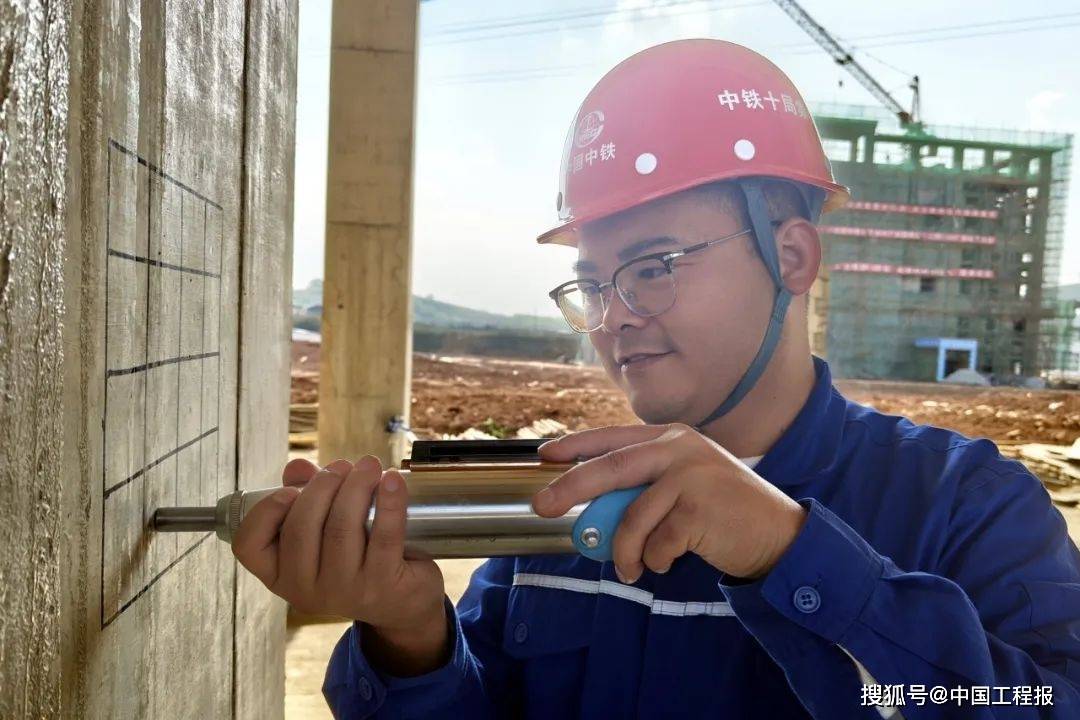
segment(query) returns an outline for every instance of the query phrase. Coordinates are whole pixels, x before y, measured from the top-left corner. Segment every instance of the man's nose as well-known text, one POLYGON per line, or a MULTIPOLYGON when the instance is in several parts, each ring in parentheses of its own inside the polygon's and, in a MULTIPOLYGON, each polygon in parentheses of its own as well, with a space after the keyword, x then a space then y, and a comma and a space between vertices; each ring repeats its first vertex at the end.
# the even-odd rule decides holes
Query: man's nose
POLYGON ((642 327, 649 319, 637 315, 630 310, 617 291, 612 290, 610 297, 604 312, 601 329, 606 332, 613 335, 619 334, 625 327, 642 327))

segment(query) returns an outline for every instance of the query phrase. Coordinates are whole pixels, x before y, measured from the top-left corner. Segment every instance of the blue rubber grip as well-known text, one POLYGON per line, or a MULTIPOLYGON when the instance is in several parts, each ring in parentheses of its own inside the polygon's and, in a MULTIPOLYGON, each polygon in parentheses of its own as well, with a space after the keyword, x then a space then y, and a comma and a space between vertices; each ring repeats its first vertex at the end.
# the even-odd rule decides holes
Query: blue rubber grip
POLYGON ((582 555, 590 559, 602 562, 612 560, 612 539, 627 507, 646 489, 648 485, 642 485, 637 487, 620 489, 609 492, 594 499, 579 516, 573 527, 573 544, 582 555), (599 532, 599 543, 594 547, 589 547, 582 541, 582 534, 588 528, 592 528, 599 532))

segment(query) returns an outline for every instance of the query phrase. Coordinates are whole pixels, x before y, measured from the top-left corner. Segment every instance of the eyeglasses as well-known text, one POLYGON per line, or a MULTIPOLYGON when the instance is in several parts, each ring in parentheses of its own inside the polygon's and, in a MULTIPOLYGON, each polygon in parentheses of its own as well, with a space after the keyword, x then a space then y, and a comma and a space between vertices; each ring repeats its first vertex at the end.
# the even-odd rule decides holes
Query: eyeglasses
POLYGON ((610 289, 614 288, 631 312, 642 317, 652 317, 660 314, 672 307, 676 299, 673 263, 676 259, 701 251, 732 239, 752 233, 750 228, 730 235, 677 250, 644 255, 628 261, 615 270, 610 282, 603 283, 590 279, 581 279, 565 282, 548 293, 556 303, 570 327, 576 332, 585 333, 600 329, 610 298, 610 289))

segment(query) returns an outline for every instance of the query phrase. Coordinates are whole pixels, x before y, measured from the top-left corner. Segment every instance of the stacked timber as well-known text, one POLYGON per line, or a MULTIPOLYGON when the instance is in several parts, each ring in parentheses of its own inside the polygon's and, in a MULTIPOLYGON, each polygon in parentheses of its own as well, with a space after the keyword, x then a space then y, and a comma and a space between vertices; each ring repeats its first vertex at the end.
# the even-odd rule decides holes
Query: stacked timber
POLYGON ((1002 452, 1018 459, 1026 465, 1031 472, 1041 479, 1055 503, 1068 506, 1080 505, 1080 440, 1070 446, 1033 443, 1001 448, 1002 452))

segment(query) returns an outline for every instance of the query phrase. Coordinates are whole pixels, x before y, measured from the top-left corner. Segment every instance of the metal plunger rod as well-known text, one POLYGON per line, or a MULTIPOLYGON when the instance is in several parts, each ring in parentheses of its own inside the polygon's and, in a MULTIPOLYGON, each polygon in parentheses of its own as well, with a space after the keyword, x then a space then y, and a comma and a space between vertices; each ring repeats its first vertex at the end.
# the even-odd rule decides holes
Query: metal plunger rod
POLYGON ((153 518, 154 529, 160 532, 200 532, 213 531, 217 529, 214 507, 168 507, 155 510, 153 518))
MULTIPOLYGON (((530 500, 533 494, 564 471, 568 466, 530 463, 492 468, 478 465, 406 470, 401 471, 411 493, 406 526, 406 553, 414 556, 424 554, 437 558, 487 557, 528 554, 575 553, 571 537, 574 523, 587 505, 579 505, 560 518, 542 518, 532 511, 530 500)), ((185 507, 159 508, 154 515, 154 528, 160 532, 178 532, 215 531, 219 538, 229 541, 252 506, 280 488, 268 488, 254 491, 238 491, 222 497, 214 507, 185 507)), ((373 507, 365 524, 369 530, 374 516, 373 507)))

